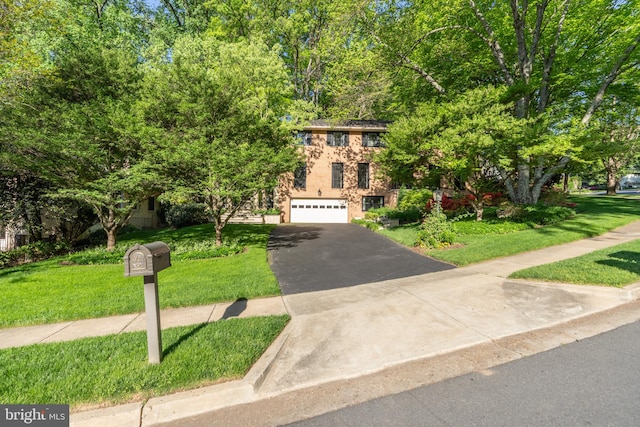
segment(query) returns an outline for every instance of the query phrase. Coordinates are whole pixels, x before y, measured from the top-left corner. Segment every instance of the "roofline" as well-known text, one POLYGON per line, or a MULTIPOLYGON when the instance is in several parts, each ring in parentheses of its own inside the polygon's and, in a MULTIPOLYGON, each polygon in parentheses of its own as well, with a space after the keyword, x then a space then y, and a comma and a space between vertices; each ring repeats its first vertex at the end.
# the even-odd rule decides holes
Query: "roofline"
POLYGON ((333 123, 325 120, 312 120, 309 125, 304 126, 304 130, 334 130, 338 131, 343 130, 351 130, 370 131, 374 132, 379 131, 387 131, 387 125, 392 123, 388 121, 368 120, 351 120, 344 122, 333 123))

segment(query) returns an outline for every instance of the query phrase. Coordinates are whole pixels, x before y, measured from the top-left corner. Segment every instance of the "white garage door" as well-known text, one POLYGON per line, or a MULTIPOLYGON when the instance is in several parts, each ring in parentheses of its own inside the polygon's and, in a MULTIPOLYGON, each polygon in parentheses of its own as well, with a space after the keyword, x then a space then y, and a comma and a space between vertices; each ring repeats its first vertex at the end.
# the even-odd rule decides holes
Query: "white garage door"
POLYGON ((343 199, 291 199, 291 218, 290 222, 295 223, 348 223, 348 217, 347 200, 343 199))

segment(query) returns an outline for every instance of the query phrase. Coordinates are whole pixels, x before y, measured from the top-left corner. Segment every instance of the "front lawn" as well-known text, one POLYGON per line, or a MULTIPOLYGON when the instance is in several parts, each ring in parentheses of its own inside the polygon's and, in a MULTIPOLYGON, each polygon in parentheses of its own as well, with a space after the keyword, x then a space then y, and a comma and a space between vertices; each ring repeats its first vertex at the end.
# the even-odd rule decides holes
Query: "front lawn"
MULTIPOLYGON (((483 226, 489 228, 482 234, 459 234, 455 246, 446 249, 424 251, 428 256, 460 266, 507 256, 595 236, 640 219, 640 204, 639 199, 615 197, 571 196, 570 201, 576 203, 576 216, 559 224, 514 231, 505 233, 504 227, 497 220, 493 226, 489 223, 483 226), (490 231, 494 227, 494 232, 490 231)), ((413 246, 418 228, 418 224, 379 231, 390 238, 408 246, 413 246)))
POLYGON ((514 273, 509 277, 516 278, 579 284, 588 284, 621 287, 640 281, 640 239, 630 242, 593 252, 582 256, 526 269, 514 273))
POLYGON ((120 403, 130 401, 138 401, 184 389, 192 388, 243 377, 250 368, 279 334, 288 322, 290 316, 272 316, 241 319, 229 319, 213 323, 166 329, 162 332, 164 360, 159 364, 150 365, 148 361, 146 333, 141 332, 82 339, 69 342, 42 344, 0 350, 0 364, 2 371, 0 378, 0 402, 16 404, 48 403, 55 404, 70 404, 73 410, 80 405, 88 406, 120 403))
MULTIPOLYGON (((31 325, 138 312, 144 311, 143 282, 142 277, 125 278, 122 257, 126 249, 136 243, 146 243, 157 240, 179 243, 183 246, 213 239, 213 227, 209 224, 175 230, 171 229, 137 232, 121 236, 120 254, 113 257, 102 250, 91 251, 8 269, 0 270, 0 327, 31 325), (87 263, 96 260, 100 265, 67 265, 75 259, 87 263), (109 257, 118 264, 101 264, 109 257)), ((250 225, 235 225, 225 227, 225 237, 247 249, 243 252, 229 257, 197 259, 181 259, 172 256, 172 267, 158 273, 160 308, 191 306, 247 298, 278 295, 280 291, 276 280, 268 265, 266 251, 268 236, 274 226, 250 225)))

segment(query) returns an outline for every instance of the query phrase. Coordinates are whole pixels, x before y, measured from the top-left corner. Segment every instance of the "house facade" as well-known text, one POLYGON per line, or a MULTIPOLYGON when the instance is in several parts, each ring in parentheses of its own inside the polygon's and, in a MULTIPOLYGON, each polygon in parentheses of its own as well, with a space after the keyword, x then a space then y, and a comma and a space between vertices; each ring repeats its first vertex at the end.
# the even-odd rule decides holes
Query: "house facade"
POLYGON ((374 121, 349 121, 338 125, 317 119, 296 136, 304 153, 305 161, 294 173, 282 177, 277 193, 277 201, 282 213, 283 222, 298 223, 347 223, 356 218, 362 218, 369 209, 396 205, 397 192, 392 190, 389 182, 378 177, 376 165, 372 160, 373 155, 383 147, 381 138, 387 127, 386 122, 374 121))

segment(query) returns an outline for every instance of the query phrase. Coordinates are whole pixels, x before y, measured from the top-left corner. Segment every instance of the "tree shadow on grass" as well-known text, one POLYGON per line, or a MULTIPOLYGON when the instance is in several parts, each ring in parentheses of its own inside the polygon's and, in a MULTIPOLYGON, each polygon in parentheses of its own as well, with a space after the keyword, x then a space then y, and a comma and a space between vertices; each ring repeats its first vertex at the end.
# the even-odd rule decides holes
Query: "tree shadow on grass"
POLYGON ((610 259, 600 260, 596 261, 597 264, 599 264, 617 268, 623 270, 625 270, 634 274, 640 275, 640 253, 632 251, 619 251, 609 255, 610 259))

